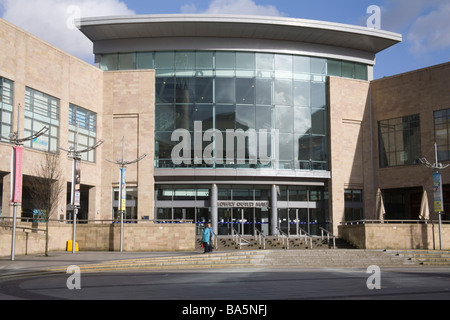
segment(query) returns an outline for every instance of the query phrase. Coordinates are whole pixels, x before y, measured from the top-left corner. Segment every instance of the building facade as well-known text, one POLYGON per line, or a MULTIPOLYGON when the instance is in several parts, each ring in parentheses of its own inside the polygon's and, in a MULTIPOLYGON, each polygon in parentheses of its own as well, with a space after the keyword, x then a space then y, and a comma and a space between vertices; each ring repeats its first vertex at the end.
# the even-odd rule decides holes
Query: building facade
MULTIPOLYGON (((9 48, 0 55, 0 74, 2 98, 2 136, 6 137, 19 128, 19 135, 26 136, 48 125, 51 131, 41 139, 25 144, 24 189, 36 163, 47 152, 54 152, 74 144, 76 136, 81 146, 90 147, 100 139, 106 141, 101 147, 82 156, 80 217, 87 220, 109 220, 117 218, 119 168, 108 161, 121 157, 123 141, 126 160, 133 160, 145 153, 147 157, 138 163, 127 167, 127 220, 192 220, 199 224, 211 221, 217 235, 264 233, 296 235, 303 231, 318 235, 321 227, 337 234, 338 224, 347 220, 376 219, 375 206, 376 192, 380 187, 386 196, 393 198, 406 189, 409 196, 422 187, 432 194, 428 172, 412 159, 422 157, 427 134, 439 133, 439 155, 447 152, 443 128, 431 125, 430 115, 436 110, 445 107, 445 97, 436 92, 436 104, 420 106, 406 94, 416 85, 419 90, 424 79, 415 80, 416 74, 372 81, 376 54, 401 41, 401 35, 367 28, 307 20, 242 16, 159 15, 147 16, 91 18, 81 20, 79 28, 94 44, 96 66, 91 66, 55 48, 2 20, 0 29, 2 46, 9 48), (405 146, 386 140, 399 118, 401 127, 409 136, 398 136, 405 146), (423 179, 412 183, 404 170, 412 170, 423 179), (420 112, 428 112, 427 119, 417 124, 420 112), (405 94, 396 94, 395 87, 404 87, 405 94)), ((4 138, 0 146, 3 187, 2 216, 9 216, 10 146, 4 138)), ((33 200, 23 191, 22 216, 31 215, 34 209, 33 200)), ((58 218, 67 219, 68 191, 60 198, 58 218)), ((63 157, 67 189, 71 189, 71 160, 63 157)), ((404 211, 390 218, 415 218, 414 214, 404 211)), ((447 112, 433 113, 436 120, 447 122, 447 112)), ((447 66, 435 68, 447 77, 447 66)), ((440 93, 445 87, 432 87, 440 93)))

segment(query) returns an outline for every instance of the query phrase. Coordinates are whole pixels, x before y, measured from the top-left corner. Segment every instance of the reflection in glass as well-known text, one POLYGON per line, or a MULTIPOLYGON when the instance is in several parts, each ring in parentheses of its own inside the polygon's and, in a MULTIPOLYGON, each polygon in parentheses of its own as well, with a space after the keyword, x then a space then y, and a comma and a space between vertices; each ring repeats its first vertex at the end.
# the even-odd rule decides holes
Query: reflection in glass
POLYGON ((272 105, 273 103, 273 80, 271 79, 256 79, 256 104, 259 105, 272 105))
POLYGON ((292 81, 290 80, 278 80, 278 78, 275 82, 275 105, 291 106, 292 104, 292 81))
POLYGON ((215 91, 216 97, 216 102, 219 103, 234 103, 235 101, 235 79, 233 78, 216 78, 216 93, 215 91))
POLYGON ((160 78, 156 78, 156 84, 155 93, 156 103, 172 103, 174 102, 175 94, 175 80, 173 77, 169 78, 162 77, 160 78))
POLYGON ((294 105, 296 106, 305 107, 310 107, 311 85, 309 81, 294 81, 294 105))
POLYGON ((311 109, 309 108, 294 108, 294 131, 295 133, 304 134, 310 132, 312 126, 311 117, 311 109))
POLYGON ((246 131, 251 128, 251 129, 255 129, 255 107, 253 106, 241 105, 237 105, 236 108, 236 129, 242 129, 246 131))
POLYGON ((236 123, 235 114, 235 109, 234 105, 217 105, 215 108, 215 128, 221 131, 222 132, 226 132, 227 129, 235 129, 235 121, 236 123))
POLYGON ((291 133, 293 132, 294 122, 293 124, 294 119, 293 108, 291 107, 277 107, 275 108, 276 116, 276 129, 283 133, 291 133))
POLYGON ((236 102, 240 104, 254 104, 255 100, 255 80, 252 78, 248 79, 244 78, 242 79, 237 78, 236 81, 236 102))
POLYGON ((155 130, 158 131, 171 131, 175 130, 175 109, 173 105, 157 105, 155 108, 155 130))

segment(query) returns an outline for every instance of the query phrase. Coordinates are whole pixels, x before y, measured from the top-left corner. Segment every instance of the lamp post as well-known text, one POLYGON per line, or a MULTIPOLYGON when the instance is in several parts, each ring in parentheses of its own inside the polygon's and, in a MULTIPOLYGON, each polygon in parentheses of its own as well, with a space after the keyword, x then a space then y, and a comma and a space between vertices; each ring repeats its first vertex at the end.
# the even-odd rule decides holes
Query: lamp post
POLYGON ((78 150, 78 142, 79 126, 77 122, 77 130, 75 136, 75 142, 74 146, 70 146, 68 151, 62 148, 59 149, 68 152, 68 156, 72 159, 72 172, 71 195, 71 206, 73 210, 73 226, 72 249, 73 255, 76 251, 76 221, 81 202, 80 192, 81 182, 81 162, 82 154, 94 150, 100 146, 105 141, 100 140, 93 146, 83 150, 78 150))
POLYGON ((126 166, 132 164, 139 162, 147 156, 147 153, 138 158, 132 161, 125 161, 124 158, 125 139, 123 136, 122 141, 122 159, 117 158, 116 161, 113 161, 106 159, 108 162, 119 165, 120 169, 119 187, 118 210, 120 214, 120 252, 123 252, 123 216, 126 209, 126 166))
POLYGON ((421 163, 429 168, 433 169, 433 182, 434 204, 434 212, 438 213, 439 221, 439 247, 442 251, 442 214, 444 214, 444 208, 442 190, 442 184, 441 171, 449 167, 449 165, 444 165, 438 162, 437 145, 435 141, 434 145, 435 151, 435 163, 433 164, 429 163, 426 158, 419 159, 421 163))
POLYGON ((21 107, 19 103, 18 108, 17 131, 10 134, 8 138, 3 139, 9 139, 13 146, 14 144, 11 159, 11 191, 10 206, 13 205, 13 222, 12 233, 11 256, 11 261, 15 261, 15 246, 16 230, 17 208, 21 204, 22 192, 22 158, 23 144, 28 141, 33 140, 41 136, 47 132, 49 128, 45 127, 38 132, 29 137, 19 139, 20 117, 20 109, 21 107))

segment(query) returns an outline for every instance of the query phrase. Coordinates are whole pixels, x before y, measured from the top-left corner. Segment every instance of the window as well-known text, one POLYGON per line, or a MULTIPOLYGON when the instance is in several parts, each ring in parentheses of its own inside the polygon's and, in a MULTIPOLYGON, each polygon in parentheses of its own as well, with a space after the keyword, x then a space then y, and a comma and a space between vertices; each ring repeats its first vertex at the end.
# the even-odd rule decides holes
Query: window
POLYGON ((8 141, 3 138, 8 138, 12 131, 13 111, 13 91, 14 83, 7 79, 0 77, 0 138, 1 141, 8 141))
POLYGON ((38 138, 31 141, 27 141, 24 145, 27 147, 48 152, 57 152, 59 147, 59 131, 60 103, 59 99, 53 97, 30 88, 26 88, 25 107, 25 117, 24 134, 27 138, 40 131, 43 127, 47 127, 49 130, 43 135, 38 138))
POLYGON ((438 159, 439 161, 443 161, 450 160, 450 141, 449 137, 450 131, 449 132, 450 120, 450 109, 434 111, 434 122, 435 140, 437 145, 438 159))
MULTIPOLYGON (((97 117, 96 113, 74 105, 70 104, 69 109, 69 145, 75 145, 75 143, 79 143, 78 144, 77 150, 83 150, 93 146, 96 144, 96 123, 97 117), (75 138, 78 131, 78 135, 77 142, 75 138)), ((91 162, 95 162, 95 149, 88 152, 81 154, 83 160, 91 162)))
POLYGON ((379 164, 381 168, 385 167, 416 164, 421 155, 420 121, 420 115, 412 115, 405 117, 381 121, 378 123, 379 135, 379 164))
POLYGON ((361 220, 364 218, 363 211, 363 191, 356 189, 346 189, 344 194, 345 198, 345 221, 352 221, 361 220))
MULTIPOLYGON (((328 170, 328 124, 327 85, 325 81, 327 73, 327 59, 280 54, 246 52, 196 51, 178 51, 174 52, 154 52, 152 65, 156 68, 155 143, 155 166, 163 168, 191 166, 221 168, 269 168, 278 165, 276 169, 291 170, 328 170), (177 129, 187 129, 191 134, 194 130, 194 121, 202 121, 204 131, 208 129, 215 129, 221 132, 223 139, 213 145, 215 158, 205 163, 191 163, 195 158, 192 149, 190 158, 186 153, 186 163, 179 164, 171 163, 171 152, 175 144, 171 139, 171 133, 177 129), (248 129, 263 130, 263 134, 267 134, 265 144, 261 142, 264 137, 258 136, 256 148, 250 144, 250 139, 245 138, 245 151, 238 154, 236 145, 234 159, 227 159, 227 163, 223 163, 225 148, 230 141, 225 137, 226 130, 239 130, 245 133, 248 129), (272 155, 273 143, 273 130, 278 130, 280 139, 278 149, 280 162, 267 163, 263 161, 253 163, 255 155, 260 156, 259 160, 272 155)), ((205 141, 203 148, 211 145, 210 141, 205 141)))

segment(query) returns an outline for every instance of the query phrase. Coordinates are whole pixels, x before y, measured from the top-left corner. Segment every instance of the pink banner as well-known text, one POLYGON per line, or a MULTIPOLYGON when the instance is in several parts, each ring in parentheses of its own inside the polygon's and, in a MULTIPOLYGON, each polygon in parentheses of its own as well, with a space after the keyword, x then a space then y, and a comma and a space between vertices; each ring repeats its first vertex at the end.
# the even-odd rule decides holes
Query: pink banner
POLYGON ((22 161, 23 147, 13 147, 12 163, 11 174, 12 174, 11 179, 12 179, 11 184, 12 185, 11 192, 11 203, 21 203, 22 191, 22 161))

